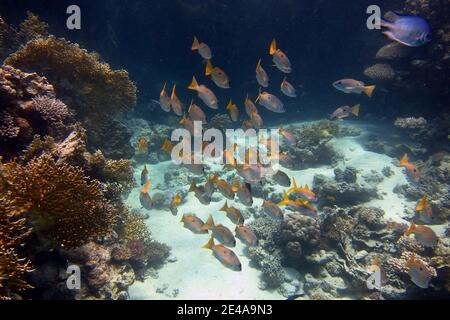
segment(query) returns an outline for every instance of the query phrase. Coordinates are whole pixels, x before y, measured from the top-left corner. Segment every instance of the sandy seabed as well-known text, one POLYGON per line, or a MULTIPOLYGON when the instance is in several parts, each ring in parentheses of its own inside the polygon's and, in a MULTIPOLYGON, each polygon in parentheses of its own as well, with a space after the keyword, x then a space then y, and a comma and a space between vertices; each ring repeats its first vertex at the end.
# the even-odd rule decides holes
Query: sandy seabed
MULTIPOLYGON (((250 266, 250 261, 245 252, 245 247, 238 239, 235 251, 242 263, 242 272, 235 272, 224 267, 212 256, 211 251, 201 248, 209 239, 208 235, 196 235, 184 228, 180 221, 183 214, 194 213, 205 222, 211 213, 217 225, 222 223, 234 231, 234 226, 224 213, 218 211, 226 201, 213 202, 208 206, 202 205, 190 192, 184 202, 178 209, 178 216, 173 216, 170 211, 152 209, 147 223, 154 239, 172 247, 171 256, 176 257, 176 261, 167 263, 157 271, 157 277, 149 277, 143 282, 137 282, 129 288, 130 299, 160 299, 210 300, 221 299, 225 300, 286 299, 276 290, 263 290, 259 288, 262 273, 257 269, 250 266)), ((414 210, 415 203, 399 197, 393 190, 396 185, 408 183, 402 168, 395 166, 396 160, 388 156, 364 150, 362 143, 369 133, 386 129, 373 125, 354 122, 345 122, 361 128, 363 132, 361 136, 336 138, 330 142, 345 158, 337 167, 353 166, 359 170, 358 180, 373 170, 380 173, 384 167, 390 166, 394 174, 386 178, 377 186, 384 199, 377 199, 361 204, 380 208, 385 211, 385 219, 400 222, 405 222, 402 217, 406 211, 414 210)), ((295 178, 298 183, 312 185, 314 175, 321 174, 331 178, 334 177, 334 169, 330 165, 297 171, 281 168, 290 178, 295 178)), ((148 166, 152 185, 164 184, 164 172, 178 169, 171 161, 148 166)), ((139 188, 135 189, 126 201, 131 208, 141 208, 139 201, 139 188)), ((255 198, 253 208, 261 207, 263 199, 255 198)), ((137 167, 134 176, 139 181, 142 167, 137 167)), ((233 201, 229 201, 230 205, 244 210, 243 206, 233 201)), ((438 234, 444 231, 438 226, 433 226, 438 234)), ((276 191, 282 192, 286 188, 278 187, 276 191)), ((179 187, 187 190, 189 185, 179 187)), ((292 126, 299 126, 305 123, 297 123, 292 126)), ((159 191, 153 189, 150 194, 159 191)))

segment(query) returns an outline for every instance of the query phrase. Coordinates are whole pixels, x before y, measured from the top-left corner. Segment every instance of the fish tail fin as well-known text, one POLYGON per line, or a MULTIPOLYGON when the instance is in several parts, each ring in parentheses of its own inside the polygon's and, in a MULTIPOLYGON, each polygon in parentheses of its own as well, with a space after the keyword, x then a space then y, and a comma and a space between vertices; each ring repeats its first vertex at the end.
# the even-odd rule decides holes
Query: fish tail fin
POLYGON ((188 89, 195 90, 198 88, 198 83, 194 75, 191 83, 188 88, 188 89))
POLYGON ((411 234, 412 234, 416 231, 417 227, 415 223, 413 222, 412 222, 410 227, 409 228, 406 232, 405 235, 408 236, 411 234))
POLYGON ((188 192, 194 192, 196 189, 196 185, 194 181, 192 181, 189 189, 188 192))
POLYGON ((191 46, 192 51, 195 51, 199 49, 200 45, 200 44, 196 36, 194 36, 192 47, 191 46))
POLYGON ((228 206, 227 200, 223 207, 218 211, 221 211, 226 212, 229 207, 228 206))
POLYGON ((409 164, 409 159, 407 154, 405 153, 403 157, 401 158, 400 162, 400 166, 403 166, 409 164))
POLYGON ((392 41, 397 41, 397 39, 393 32, 391 31, 385 31, 381 33, 384 35, 392 41))
POLYGON ((279 208, 281 206, 284 206, 288 204, 290 200, 288 195, 285 191, 284 193, 284 197, 282 201, 278 204, 279 208))
POLYGON ((356 116, 357 117, 359 116, 360 108, 360 104, 355 105, 352 109, 352 114, 356 116))
POLYGON ((372 85, 370 86, 365 86, 363 90, 365 94, 369 97, 373 97, 372 96, 376 88, 376 85, 372 85))
POLYGON ((273 39, 270 46, 270 55, 274 55, 277 50, 277 46, 276 41, 277 40, 273 39))
POLYGON ((176 95, 176 83, 175 83, 172 89, 171 98, 171 99, 175 99, 174 98, 176 95))
POLYGON ((203 244, 202 248, 211 250, 215 245, 214 240, 214 239, 212 236, 209 241, 204 245, 203 244))
POLYGON ((211 62, 211 60, 207 60, 206 67, 205 75, 208 76, 210 76, 212 72, 213 68, 213 66, 211 62))

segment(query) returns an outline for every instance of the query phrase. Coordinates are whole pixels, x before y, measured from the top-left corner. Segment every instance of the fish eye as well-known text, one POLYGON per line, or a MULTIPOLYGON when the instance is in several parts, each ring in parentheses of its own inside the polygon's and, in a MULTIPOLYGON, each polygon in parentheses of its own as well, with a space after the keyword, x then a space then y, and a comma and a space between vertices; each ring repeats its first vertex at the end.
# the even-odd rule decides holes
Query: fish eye
POLYGON ((423 271, 423 268, 421 267, 418 269, 421 271, 423 271))

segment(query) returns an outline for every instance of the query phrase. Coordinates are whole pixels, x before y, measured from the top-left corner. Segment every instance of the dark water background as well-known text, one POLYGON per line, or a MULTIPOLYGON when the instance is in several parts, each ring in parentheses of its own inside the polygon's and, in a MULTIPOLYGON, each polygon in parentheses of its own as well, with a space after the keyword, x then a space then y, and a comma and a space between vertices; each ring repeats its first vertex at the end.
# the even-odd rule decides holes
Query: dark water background
MULTIPOLYGON (((372 119, 410 115, 422 115, 433 113, 434 98, 430 96, 420 96, 394 88, 381 86, 372 100, 362 95, 346 95, 334 89, 330 84, 336 80, 346 77, 372 82, 362 74, 365 68, 375 63, 373 58, 378 49, 389 41, 378 30, 371 31, 366 28, 366 9, 374 0, 343 1, 258 0, 230 1, 208 0, 92 0, 88 1, 44 0, 1 0, 0 13, 9 23, 17 25, 25 18, 27 9, 40 15, 41 19, 49 23, 51 33, 78 43, 89 50, 97 51, 101 57, 115 68, 123 68, 129 71, 132 79, 138 83, 139 92, 138 113, 149 116, 148 103, 158 96, 164 82, 169 80, 169 87, 176 80, 179 88, 178 95, 184 103, 189 103, 192 95, 186 88, 194 73, 200 82, 212 87, 219 98, 222 111, 230 97, 242 106, 247 91, 255 99, 258 89, 255 77, 255 68, 259 57, 263 57, 263 64, 271 79, 269 91, 281 96, 279 87, 283 74, 271 66, 271 58, 268 53, 269 44, 274 36, 293 64, 293 72, 287 79, 296 86, 300 95, 297 99, 282 97, 288 111, 285 115, 262 114, 266 123, 275 118, 277 122, 324 118, 338 106, 361 103, 365 114, 375 115, 372 119), (190 50, 194 34, 213 49, 213 63, 223 68, 231 79, 232 90, 218 89, 204 75, 204 66, 199 55, 190 50), (67 16, 66 9, 69 4, 78 4, 82 11, 82 31, 68 31, 65 26, 67 16)), ((403 1, 375 1, 384 11, 401 9, 403 1)))

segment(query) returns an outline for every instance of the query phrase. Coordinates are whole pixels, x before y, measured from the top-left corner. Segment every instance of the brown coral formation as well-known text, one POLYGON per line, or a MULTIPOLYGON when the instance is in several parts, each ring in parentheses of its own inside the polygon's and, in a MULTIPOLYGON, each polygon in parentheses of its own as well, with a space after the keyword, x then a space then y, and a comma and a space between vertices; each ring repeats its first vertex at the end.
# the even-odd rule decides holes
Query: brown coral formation
MULTIPOLYGON (((18 252, 20 244, 24 242, 30 235, 31 231, 26 225, 22 210, 12 201, 8 200, 4 195, 0 199, 0 300, 7 299, 11 299, 22 291, 33 288, 26 280, 26 275, 32 271, 31 263, 26 259, 19 256, 18 252)), ((5 191, 2 186, 4 181, 0 181, 0 190, 3 195, 5 191)))
POLYGON ((44 22, 40 21, 38 16, 30 12, 27 12, 27 19, 23 21, 20 25, 18 29, 8 25, 6 21, 0 17, 0 61, 3 61, 3 59, 16 50, 22 45, 31 40, 41 37, 46 37, 48 34, 48 30, 49 26, 44 22))
POLYGON ((5 64, 44 74, 54 83, 59 96, 65 96, 70 101, 70 105, 82 116, 97 116, 104 117, 108 114, 112 115, 118 112, 129 111, 134 105, 136 101, 136 86, 128 79, 128 73, 124 70, 112 70, 108 64, 100 62, 98 55, 94 53, 90 53, 75 44, 51 36, 33 40, 6 59, 5 64))
POLYGON ((117 216, 117 210, 105 199, 100 182, 95 180, 91 181, 86 177, 81 169, 65 164, 58 164, 51 156, 43 155, 32 160, 25 165, 21 165, 14 161, 5 165, 5 182, 10 199, 23 204, 28 214, 28 218, 37 233, 45 239, 67 247, 77 247, 91 240, 110 235, 117 216))

